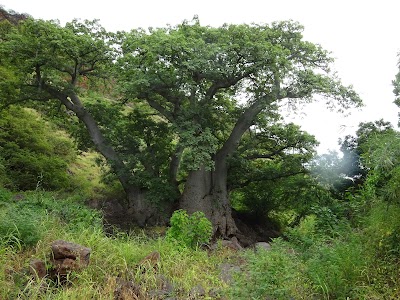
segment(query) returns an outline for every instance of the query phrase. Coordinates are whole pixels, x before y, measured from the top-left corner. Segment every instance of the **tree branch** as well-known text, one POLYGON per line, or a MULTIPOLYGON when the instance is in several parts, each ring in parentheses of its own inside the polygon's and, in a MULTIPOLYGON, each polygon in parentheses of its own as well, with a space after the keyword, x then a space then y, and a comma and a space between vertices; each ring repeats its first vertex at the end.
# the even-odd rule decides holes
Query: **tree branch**
POLYGON ((240 189, 238 188, 243 188, 254 182, 272 181, 276 181, 280 179, 286 178, 294 176, 301 174, 307 174, 308 172, 307 170, 303 169, 304 170, 290 172, 286 173, 282 173, 271 177, 265 176, 259 176, 256 178, 247 179, 246 181, 239 183, 236 184, 231 187, 231 190, 240 189))
POLYGON ((153 100, 148 97, 145 98, 145 99, 152 108, 153 108, 163 115, 169 122, 173 123, 174 121, 174 119, 170 111, 169 111, 164 107, 158 103, 154 100, 153 100))
POLYGON ((255 117, 266 107, 265 102, 269 101, 267 96, 267 98, 263 98, 258 100, 245 110, 239 118, 234 127, 230 135, 221 148, 217 153, 218 156, 227 158, 226 157, 232 154, 237 148, 239 144, 240 140, 242 136, 245 132, 252 124, 255 117))
POLYGON ((181 158, 184 148, 178 143, 175 150, 174 154, 171 157, 171 159, 169 167, 169 182, 175 186, 178 186, 177 176, 181 159, 181 158))
POLYGON ((256 159, 269 159, 276 155, 280 154, 283 151, 287 149, 292 148, 296 146, 296 144, 288 144, 290 145, 285 145, 268 154, 262 154, 256 153, 246 156, 245 155, 245 159, 251 160, 256 159))
POLYGON ((275 74, 274 89, 269 94, 261 96, 249 107, 245 110, 239 118, 234 127, 230 135, 224 144, 221 148, 217 153, 217 157, 218 156, 225 159, 234 152, 237 148, 240 142, 242 136, 250 127, 254 121, 255 117, 270 103, 278 99, 280 94, 280 79, 277 74, 275 74))
POLYGON ((207 91, 205 95, 204 101, 210 101, 220 89, 227 88, 228 88, 237 84, 238 82, 251 74, 251 72, 249 71, 239 76, 228 78, 227 79, 222 81, 214 82, 207 91))

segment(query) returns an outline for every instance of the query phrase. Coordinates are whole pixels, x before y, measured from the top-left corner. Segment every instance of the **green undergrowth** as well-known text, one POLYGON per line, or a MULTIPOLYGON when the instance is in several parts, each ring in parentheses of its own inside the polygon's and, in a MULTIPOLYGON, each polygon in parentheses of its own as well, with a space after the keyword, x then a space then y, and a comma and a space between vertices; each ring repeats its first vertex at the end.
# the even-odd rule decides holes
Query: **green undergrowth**
POLYGON ((179 240, 170 241, 163 236, 150 238, 144 231, 138 230, 126 233, 116 230, 112 235, 104 233, 101 214, 86 207, 80 195, 61 198, 56 193, 34 192, 16 194, 0 189, 0 299, 114 299, 120 278, 135 282, 148 299, 256 299, 399 299, 400 274, 399 255, 400 207, 377 202, 357 227, 344 220, 338 220, 333 228, 327 229, 315 215, 308 216, 295 228, 286 231, 285 236, 273 240, 271 250, 250 249, 235 252, 218 244, 217 250, 212 251, 178 244, 179 240), (33 257, 48 262, 51 243, 58 238, 91 247, 92 252, 88 268, 80 272, 70 274, 65 285, 59 286, 48 279, 33 281, 28 272, 29 263, 33 257), (156 262, 156 268, 140 268, 140 261, 155 250, 160 254, 160 261, 156 262), (223 282, 221 275, 221 265, 232 266, 231 283, 223 282), (160 278, 174 288, 161 295, 156 293, 160 288, 160 278), (204 288, 203 296, 193 296, 193 289, 204 288))
POLYGON ((132 280, 140 284, 143 294, 157 289, 160 275, 174 287, 170 296, 176 299, 188 299, 193 288, 202 286, 206 292, 200 299, 215 299, 216 295, 223 293, 226 285, 219 277, 220 271, 218 266, 222 263, 230 260, 231 253, 225 249, 213 254, 203 250, 184 247, 176 247, 176 242, 167 242, 164 237, 150 238, 143 232, 128 233, 118 232, 110 236, 103 231, 100 213, 85 207, 77 196, 59 200, 53 193, 35 192, 16 195, 0 190, 0 229, 2 238, 0 242, 0 299, 113 299, 114 292, 117 287, 117 278, 132 280), (51 242, 62 239, 89 247, 92 251, 89 267, 81 272, 71 274, 66 285, 59 287, 45 278, 40 282, 32 280, 28 272, 30 259, 36 258, 48 262, 51 242), (138 269, 138 263, 151 252, 158 251, 161 258, 157 265, 157 271, 138 269))
POLYGON ((284 238, 274 239, 271 251, 245 252, 244 256, 248 263, 244 272, 245 276, 238 274, 235 284, 228 292, 231 299, 384 299, 400 299, 400 270, 399 241, 400 207, 380 203, 376 203, 359 227, 351 227, 348 221, 342 220, 335 227, 328 230, 323 227, 318 227, 319 221, 314 215, 306 217, 299 226, 288 231, 284 238))

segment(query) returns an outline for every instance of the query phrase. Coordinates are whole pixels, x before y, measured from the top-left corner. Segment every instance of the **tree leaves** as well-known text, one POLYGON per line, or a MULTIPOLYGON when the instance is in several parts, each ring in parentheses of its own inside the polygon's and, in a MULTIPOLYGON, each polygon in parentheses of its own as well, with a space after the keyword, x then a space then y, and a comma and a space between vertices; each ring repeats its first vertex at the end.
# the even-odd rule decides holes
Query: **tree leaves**
POLYGON ((124 36, 122 47, 123 55, 117 60, 121 71, 119 79, 125 95, 133 101, 145 101, 168 121, 172 123, 182 143, 192 147, 189 152, 193 152, 193 145, 197 150, 195 155, 186 155, 193 160, 197 156, 199 161, 207 161, 224 143, 232 132, 239 116, 252 109, 252 113, 241 121, 251 126, 257 115, 264 109, 275 110, 279 101, 288 97, 294 106, 301 100, 312 100, 315 93, 326 96, 332 104, 346 108, 350 105, 360 105, 361 101, 352 88, 343 86, 334 74, 330 74, 329 65, 332 61, 327 52, 319 46, 303 40, 302 33, 304 27, 294 22, 277 22, 270 25, 226 25, 216 28, 201 26, 199 20, 195 19, 191 22, 186 21, 179 25, 164 28, 152 29, 148 32, 141 30, 134 30, 124 36), (209 143, 210 147, 203 147, 205 141, 209 143), (256 103, 256 110, 250 107, 256 103), (220 124, 225 124, 222 130, 220 124), (211 138, 208 133, 216 138, 211 138))
MULTIPOLYGON (((137 29, 127 33, 109 33, 96 21, 73 21, 62 27, 58 22, 28 19, 2 36, 4 40, 0 46, 1 64, 0 77, 6 79, 9 90, 1 90, 4 102, 20 100, 56 100, 63 104, 82 121, 87 117, 85 128, 70 125, 86 147, 96 140, 101 153, 109 158, 111 166, 119 165, 123 169, 115 172, 122 172, 130 179, 121 180, 146 189, 168 182, 169 165, 174 159, 175 149, 179 149, 181 177, 185 172, 203 167, 213 169, 216 158, 233 158, 247 166, 251 178, 265 178, 269 174, 289 174, 304 171, 304 165, 312 155, 316 140, 293 125, 272 124, 279 118, 278 104, 288 99, 295 107, 301 101, 313 100, 315 94, 321 94, 342 108, 360 104, 360 99, 351 87, 345 87, 329 69, 332 57, 318 45, 305 41, 302 35, 303 27, 295 22, 276 22, 269 25, 227 25, 216 28, 201 25, 198 19, 173 26, 147 30, 137 29), (92 130, 90 139, 82 130, 92 130), (244 164, 252 155, 253 160, 244 164)), ((243 182, 245 172, 235 170, 239 182, 243 182)))

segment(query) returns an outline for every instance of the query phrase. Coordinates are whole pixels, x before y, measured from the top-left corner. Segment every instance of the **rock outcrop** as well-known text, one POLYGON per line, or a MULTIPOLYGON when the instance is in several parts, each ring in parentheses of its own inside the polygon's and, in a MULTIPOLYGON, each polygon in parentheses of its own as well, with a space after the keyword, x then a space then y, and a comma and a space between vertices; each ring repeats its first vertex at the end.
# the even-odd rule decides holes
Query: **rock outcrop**
POLYGON ((51 252, 49 261, 50 265, 46 267, 45 262, 38 259, 31 260, 29 269, 34 278, 41 279, 47 277, 53 280, 62 280, 67 277, 68 274, 72 272, 81 270, 89 265, 91 249, 78 244, 73 243, 61 240, 55 240, 51 246, 51 252))
POLYGON ((4 9, 4 8, 0 6, 0 22, 6 20, 11 23, 11 24, 16 25, 21 21, 26 19, 29 17, 25 14, 20 14, 12 11, 8 11, 4 9))

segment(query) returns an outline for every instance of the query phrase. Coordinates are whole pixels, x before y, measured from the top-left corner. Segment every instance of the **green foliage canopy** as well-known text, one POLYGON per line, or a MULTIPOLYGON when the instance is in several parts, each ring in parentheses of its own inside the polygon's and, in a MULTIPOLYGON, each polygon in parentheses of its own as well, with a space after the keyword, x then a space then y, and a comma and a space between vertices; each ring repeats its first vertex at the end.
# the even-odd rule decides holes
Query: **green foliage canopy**
POLYGON ((273 210, 297 209, 300 214, 306 206, 310 207, 313 200, 311 195, 314 191, 316 183, 310 176, 307 166, 314 155, 317 142, 314 137, 300 130, 299 126, 277 122, 269 126, 255 128, 245 134, 237 151, 230 161, 228 185, 233 194, 236 206, 241 206, 256 217, 264 218, 273 210))
POLYGON ((277 22, 270 25, 226 25, 216 28, 201 26, 197 19, 172 27, 144 30, 139 29, 120 35, 107 32, 95 21, 71 22, 62 27, 57 22, 28 19, 5 35, 0 47, 1 65, 12 71, 3 78, 15 87, 12 97, 1 97, 2 104, 29 99, 44 102, 55 100, 73 112, 85 125, 89 136, 76 131, 83 146, 94 146, 86 141, 90 139, 107 160, 127 191, 130 185, 146 189, 150 187, 166 194, 161 188, 171 181, 173 157, 179 158, 183 180, 187 172, 203 166, 213 169, 217 157, 221 158, 233 157, 241 142, 251 145, 252 140, 258 141, 257 150, 248 149, 241 153, 248 158, 257 153, 262 156, 251 164, 252 179, 261 174, 301 174, 311 154, 315 140, 291 125, 280 128, 271 126, 271 120, 279 118, 279 108, 284 102, 294 107, 300 102, 313 100, 316 94, 326 96, 330 105, 337 105, 343 109, 353 105, 360 105, 361 101, 351 87, 345 87, 329 69, 332 60, 327 52, 318 45, 303 40, 302 26, 294 22, 277 22), (276 131, 275 135, 286 141, 288 146, 270 144, 275 139, 267 137, 266 130, 276 131), (120 88, 106 91, 110 82, 120 88), (248 138, 245 133, 249 130, 253 132, 248 138), (117 44, 121 41, 121 49, 117 44))
MULTIPOLYGON (((12 102, 30 101, 33 107, 43 109, 43 102, 47 108, 58 108, 60 112, 67 112, 59 107, 63 105, 74 113, 64 114, 70 117, 75 115, 79 117, 67 122, 63 119, 58 120, 59 124, 63 123, 63 128, 67 130, 76 138, 81 149, 94 148, 106 157, 113 173, 122 178, 125 186, 134 185, 144 188, 151 186, 162 193, 162 186, 168 181, 164 172, 168 163, 170 138, 168 126, 156 119, 152 118, 152 112, 145 108, 141 109, 124 105, 113 100, 116 96, 116 89, 111 88, 116 83, 113 79, 114 61, 118 53, 118 36, 103 29, 97 21, 73 21, 61 27, 57 22, 28 19, 9 32, 0 46, 0 52, 4 58, 1 63, 10 70, 14 66, 14 85, 18 86, 18 91, 13 93, 13 97, 1 96, 1 104, 6 105, 12 102), (164 174, 163 180, 158 178, 164 174)), ((6 84, 12 83, 10 78, 6 84)))
POLYGON ((351 87, 344 87, 336 77, 329 72, 329 65, 332 61, 327 52, 317 45, 304 41, 302 37, 302 26, 294 22, 278 22, 271 25, 226 25, 216 28, 201 26, 199 20, 194 18, 193 22, 185 22, 177 26, 146 30, 134 30, 124 36, 122 47, 123 54, 118 61, 122 91, 128 99, 138 102, 143 101, 152 107, 167 121, 173 125, 179 137, 179 142, 190 154, 189 168, 194 169, 212 160, 213 155, 227 142, 233 144, 224 148, 234 149, 244 131, 256 121, 256 116, 263 110, 271 114, 276 113, 277 108, 284 99, 294 105, 299 101, 312 100, 314 93, 329 97, 329 103, 345 108, 351 105, 359 105, 361 101, 351 87))

